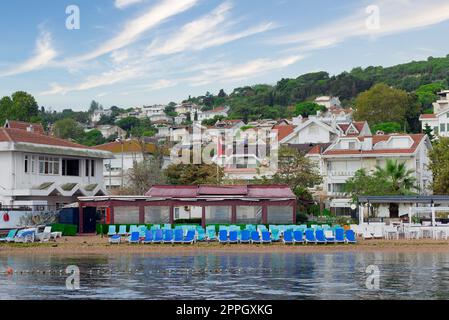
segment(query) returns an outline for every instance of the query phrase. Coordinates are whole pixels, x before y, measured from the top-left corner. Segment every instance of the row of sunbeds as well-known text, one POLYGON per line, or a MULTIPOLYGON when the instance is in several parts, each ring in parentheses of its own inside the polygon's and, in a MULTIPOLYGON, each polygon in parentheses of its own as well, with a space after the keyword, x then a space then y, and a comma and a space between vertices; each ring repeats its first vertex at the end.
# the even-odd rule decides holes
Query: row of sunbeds
POLYGON ((18 243, 31 243, 36 241, 43 242, 47 242, 53 239, 62 237, 62 232, 52 232, 52 227, 50 226, 45 227, 41 227, 45 229, 41 232, 39 232, 39 227, 33 228, 17 229, 13 229, 9 231, 6 237, 0 238, 0 242, 4 242, 11 243, 13 242, 18 243))
POLYGON ((180 228, 174 230, 170 229, 152 229, 148 230, 144 225, 136 228, 131 228, 129 237, 128 235, 112 234, 109 239, 110 243, 120 244, 124 240, 129 243, 134 244, 140 243, 149 244, 192 244, 196 242, 202 242, 206 241, 210 242, 217 241, 222 244, 251 243, 264 244, 281 241, 286 244, 310 243, 314 244, 341 243, 356 243, 355 233, 351 230, 346 231, 342 228, 336 228, 332 230, 316 229, 309 228, 305 230, 300 229, 292 230, 286 230, 282 232, 275 228, 271 230, 266 229, 262 230, 242 230, 235 228, 224 227, 220 229, 217 236, 214 225, 205 229, 200 227, 180 228))

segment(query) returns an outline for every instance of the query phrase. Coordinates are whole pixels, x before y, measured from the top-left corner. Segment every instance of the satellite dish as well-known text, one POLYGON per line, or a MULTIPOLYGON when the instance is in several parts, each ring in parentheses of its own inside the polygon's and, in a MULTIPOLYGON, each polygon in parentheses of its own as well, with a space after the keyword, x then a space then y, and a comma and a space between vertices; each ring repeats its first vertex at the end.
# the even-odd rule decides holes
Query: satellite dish
POLYGON ((358 207, 354 204, 353 204, 350 206, 351 210, 356 210, 357 208, 358 207))

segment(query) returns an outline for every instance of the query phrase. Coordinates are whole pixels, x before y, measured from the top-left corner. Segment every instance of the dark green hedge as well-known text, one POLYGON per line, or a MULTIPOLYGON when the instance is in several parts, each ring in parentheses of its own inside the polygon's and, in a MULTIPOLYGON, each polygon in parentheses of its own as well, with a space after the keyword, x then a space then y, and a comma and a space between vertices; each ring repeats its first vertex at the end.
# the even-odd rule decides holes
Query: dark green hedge
POLYGON ((66 224, 53 224, 51 225, 52 229, 52 232, 62 232, 63 236, 76 236, 78 232, 78 226, 74 225, 66 224))

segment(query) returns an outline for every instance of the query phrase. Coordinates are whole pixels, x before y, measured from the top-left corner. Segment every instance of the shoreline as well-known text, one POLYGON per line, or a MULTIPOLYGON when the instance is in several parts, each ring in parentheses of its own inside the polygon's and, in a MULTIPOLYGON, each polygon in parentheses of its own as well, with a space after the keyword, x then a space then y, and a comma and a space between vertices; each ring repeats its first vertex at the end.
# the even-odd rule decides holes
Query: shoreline
POLYGON ((282 253, 321 253, 374 252, 397 253, 419 253, 434 252, 449 253, 449 241, 428 239, 414 240, 360 240, 356 245, 339 244, 317 245, 285 245, 281 243, 275 243, 262 245, 246 244, 224 245, 217 243, 198 243, 193 245, 135 244, 131 245, 126 243, 118 245, 109 244, 107 238, 102 238, 98 236, 80 236, 60 239, 55 242, 26 244, 0 244, 0 256, 11 255, 54 255, 71 256, 129 254, 187 255, 209 253, 224 254, 222 253, 235 254, 282 253))

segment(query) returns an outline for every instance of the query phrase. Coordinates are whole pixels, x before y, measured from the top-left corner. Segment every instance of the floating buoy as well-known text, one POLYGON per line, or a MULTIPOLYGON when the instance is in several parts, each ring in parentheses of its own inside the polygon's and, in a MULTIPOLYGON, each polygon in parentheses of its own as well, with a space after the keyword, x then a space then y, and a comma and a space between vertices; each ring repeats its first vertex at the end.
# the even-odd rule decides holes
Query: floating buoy
POLYGON ((9 222, 10 218, 8 213, 4 213, 3 216, 3 221, 5 222, 9 222))
POLYGON ((10 267, 9 266, 6 270, 6 272, 8 275, 12 275, 14 272, 14 270, 10 267))

